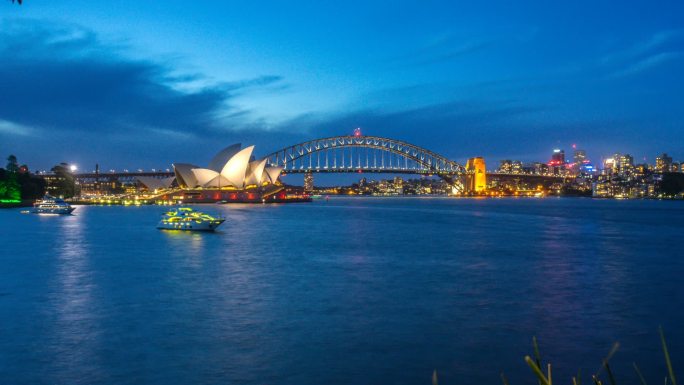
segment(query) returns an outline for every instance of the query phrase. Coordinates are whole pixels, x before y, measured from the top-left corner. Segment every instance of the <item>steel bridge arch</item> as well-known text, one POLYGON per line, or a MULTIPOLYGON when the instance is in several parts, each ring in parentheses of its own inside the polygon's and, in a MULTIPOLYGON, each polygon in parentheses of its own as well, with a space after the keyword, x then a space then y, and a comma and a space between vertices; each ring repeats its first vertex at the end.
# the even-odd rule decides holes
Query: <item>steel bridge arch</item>
POLYGON ((338 136, 312 140, 283 148, 264 157, 270 166, 283 167, 283 171, 287 173, 316 172, 355 172, 359 171, 399 173, 428 174, 438 175, 453 185, 456 181, 454 177, 459 177, 466 173, 465 168, 460 164, 427 149, 402 141, 387 138, 372 136, 338 136), (326 166, 320 166, 320 158, 313 167, 313 154, 346 148, 373 150, 397 155, 405 159, 405 164, 410 160, 420 167, 416 168, 385 167, 383 157, 383 166, 379 167, 375 164, 370 168, 367 157, 365 167, 359 158, 356 166, 352 157, 348 165, 343 163, 341 167, 328 165, 326 156, 326 166), (309 164, 305 165, 303 160, 308 157, 309 164))

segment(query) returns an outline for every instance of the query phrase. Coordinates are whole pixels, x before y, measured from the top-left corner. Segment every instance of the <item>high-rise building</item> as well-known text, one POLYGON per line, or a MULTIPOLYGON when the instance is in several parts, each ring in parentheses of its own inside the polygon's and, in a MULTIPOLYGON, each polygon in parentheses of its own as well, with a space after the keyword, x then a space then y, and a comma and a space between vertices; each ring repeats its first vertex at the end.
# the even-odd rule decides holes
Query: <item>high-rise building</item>
POLYGON ((642 163, 643 164, 639 164, 635 165, 635 172, 638 174, 643 175, 647 173, 650 169, 648 164, 642 163))
POLYGON ((553 152, 549 166, 551 170, 554 175, 559 175, 563 173, 563 169, 565 166, 565 154, 564 150, 558 149, 554 149, 553 152))
POLYGON ((523 163, 520 161, 502 160, 498 169, 497 172, 507 174, 523 174, 523 163))
POLYGON ((616 153, 611 157, 604 160, 603 169, 603 174, 611 174, 630 175, 637 171, 634 164, 634 158, 628 154, 624 154, 616 153))
POLYGON ((551 157, 552 162, 559 164, 565 164, 565 154, 564 150, 559 149, 555 149, 553 150, 552 159, 551 157))
POLYGON ((672 162, 672 158, 665 153, 662 154, 662 155, 656 158, 656 164, 655 168, 656 172, 669 172, 671 168, 672 162))
POLYGON ((604 159, 602 167, 602 170, 603 174, 611 174, 618 171, 615 170, 617 169, 615 157, 611 157, 611 158, 604 159))
POLYGON ((583 169, 583 165, 588 162, 585 150, 575 149, 573 154, 573 158, 572 171, 574 174, 578 174, 582 173, 583 169))
POLYGON ((313 192, 314 188, 314 180, 313 173, 309 172, 306 172, 304 178, 304 190, 307 192, 313 192))
POLYGON ((466 168, 467 173, 466 180, 466 191, 472 193, 480 193, 486 191, 486 167, 484 157, 475 157, 467 159, 466 168))
POLYGON ((514 163, 510 160, 501 160, 500 163, 499 169, 497 170, 499 173, 503 173, 508 174, 512 172, 512 163, 514 163))
POLYGON ((534 162, 536 163, 533 163, 534 174, 537 175, 547 175, 549 172, 549 167, 547 164, 539 162, 534 162))
POLYGON ((620 155, 616 153, 615 158, 617 168, 617 172, 621 174, 631 174, 634 170, 634 160, 631 155, 627 154, 620 155))

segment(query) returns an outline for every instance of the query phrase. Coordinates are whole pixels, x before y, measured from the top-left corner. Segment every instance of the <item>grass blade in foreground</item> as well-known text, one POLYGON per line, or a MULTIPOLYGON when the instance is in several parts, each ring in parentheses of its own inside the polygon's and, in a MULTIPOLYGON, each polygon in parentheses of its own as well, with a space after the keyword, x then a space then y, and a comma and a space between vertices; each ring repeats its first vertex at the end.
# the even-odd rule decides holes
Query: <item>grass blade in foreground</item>
POLYGON ((670 357, 663 331, 662 327, 659 327, 659 331, 663 350, 667 367, 669 375, 670 380, 673 385, 676 385, 676 380, 674 374, 670 357))
POLYGON ((636 372, 640 380, 642 385, 647 385, 647 383, 641 372, 639 368, 635 362, 633 362, 633 365, 636 372))
POLYGON ((550 383, 541 370, 534 360, 529 356, 525 356, 525 360, 537 377, 542 385, 551 385, 550 383))

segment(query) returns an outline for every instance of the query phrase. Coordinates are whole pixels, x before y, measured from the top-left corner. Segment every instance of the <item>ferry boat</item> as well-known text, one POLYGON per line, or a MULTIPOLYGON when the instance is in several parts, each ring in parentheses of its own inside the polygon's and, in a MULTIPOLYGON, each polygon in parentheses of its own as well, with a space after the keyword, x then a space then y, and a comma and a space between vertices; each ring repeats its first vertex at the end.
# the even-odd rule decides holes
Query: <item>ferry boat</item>
POLYGON ((41 200, 37 200, 34 204, 34 206, 31 212, 38 214, 49 214, 66 215, 70 214, 76 209, 70 205, 63 200, 59 198, 54 197, 48 194, 46 194, 41 200))
POLYGON ((169 230, 200 231, 213 231, 222 224, 226 220, 223 218, 210 216, 210 215, 194 210, 188 207, 179 207, 171 210, 165 213, 157 226, 158 229, 169 230))

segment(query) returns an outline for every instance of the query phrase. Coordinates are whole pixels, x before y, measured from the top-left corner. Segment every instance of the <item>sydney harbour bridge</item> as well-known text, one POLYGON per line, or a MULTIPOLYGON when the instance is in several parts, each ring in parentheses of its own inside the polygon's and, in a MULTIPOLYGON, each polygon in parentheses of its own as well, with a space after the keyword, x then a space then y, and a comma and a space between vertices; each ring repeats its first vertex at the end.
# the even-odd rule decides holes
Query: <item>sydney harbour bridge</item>
MULTIPOLYGON (((441 177, 450 182, 456 182, 457 178, 466 174, 466 169, 460 164, 432 151, 403 141, 373 136, 362 136, 357 130, 354 135, 330 137, 312 140, 283 148, 263 157, 269 166, 282 167, 284 173, 357 173, 361 172, 378 173, 434 175, 441 177)), ((173 172, 125 172, 81 173, 76 176, 81 179, 88 178, 131 180, 139 176, 165 178, 173 175, 173 172)))
POLYGON ((466 173, 466 169, 458 163, 424 148, 405 142, 387 138, 371 136, 352 135, 323 138, 309 141, 284 148, 270 154, 265 157, 270 166, 282 167, 284 173, 308 173, 312 172, 323 173, 358 172, 432 175, 436 175, 453 182, 455 178, 466 173))
MULTIPOLYGON (((284 174, 305 173, 372 173, 415 174, 425 176, 437 176, 443 179, 457 191, 466 192, 469 176, 477 172, 486 173, 484 169, 467 168, 461 164, 420 146, 398 140, 374 136, 365 136, 357 129, 353 135, 337 136, 311 140, 282 148, 267 155, 260 159, 265 159, 268 166, 281 167, 284 174)), ((133 181, 138 176, 161 178, 171 177, 174 173, 168 172, 84 173, 76 175, 79 180, 86 182, 96 180, 102 183, 117 181, 133 181)))

